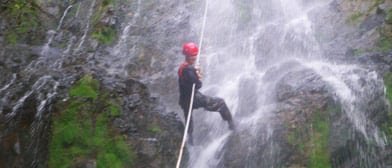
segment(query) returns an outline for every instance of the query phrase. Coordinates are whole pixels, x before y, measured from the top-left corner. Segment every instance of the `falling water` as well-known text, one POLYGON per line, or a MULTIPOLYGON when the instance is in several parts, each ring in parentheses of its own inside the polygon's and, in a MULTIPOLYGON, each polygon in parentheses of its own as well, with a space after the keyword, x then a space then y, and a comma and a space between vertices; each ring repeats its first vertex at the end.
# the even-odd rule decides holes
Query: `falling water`
POLYGON ((36 69, 40 66, 46 66, 46 63, 51 61, 48 60, 51 59, 55 59, 55 63, 54 64, 50 64, 50 67, 54 68, 55 67, 59 67, 59 62, 62 61, 61 58, 55 58, 56 54, 50 52, 51 48, 50 45, 52 44, 53 40, 59 32, 64 20, 68 13, 68 11, 72 8, 72 4, 65 9, 65 10, 57 26, 56 30, 49 30, 47 33, 47 41, 43 46, 40 52, 40 56, 37 60, 32 62, 28 67, 27 69, 30 70, 36 69))
POLYGON ((62 17, 61 18, 57 28, 56 31, 59 31, 64 20, 64 19, 66 16, 68 12, 72 7, 72 5, 68 6, 64 12, 62 17))
POLYGON ((0 89, 0 94, 7 89, 14 83, 16 78, 16 74, 14 74, 13 73, 12 78, 9 83, 4 86, 0 89))
POLYGON ((135 5, 131 5, 137 8, 136 9, 134 13, 133 11, 133 14, 127 14, 131 16, 130 17, 127 21, 125 26, 116 45, 113 48, 113 57, 105 57, 105 63, 108 67, 105 68, 108 73, 112 75, 114 74, 124 76, 128 76, 128 74, 126 70, 126 66, 129 64, 130 60, 135 52, 135 43, 140 40, 138 40, 138 37, 132 36, 130 36, 130 32, 132 28, 132 26, 135 27, 135 25, 140 15, 141 9, 141 0, 138 0, 135 5), (127 42, 130 37, 132 41, 131 44, 127 42), (128 47, 131 46, 133 47, 128 47))
POLYGON ((94 7, 96 2, 96 0, 93 0, 91 3, 89 11, 86 20, 87 18, 87 22, 82 36, 79 44, 75 51, 80 51, 81 48, 84 43, 85 40, 87 36, 87 34, 90 28, 90 20, 92 19, 90 19, 94 11, 94 7))
POLYGON ((49 30, 47 34, 47 41, 39 50, 39 57, 32 61, 17 74, 13 74, 10 81, 0 89, 0 94, 1 98, 0 105, 0 114, 4 114, 5 119, 3 123, 8 128, 4 130, 0 136, 1 139, 10 135, 16 134, 17 136, 21 135, 30 137, 31 140, 21 148, 21 144, 26 142, 20 142, 20 136, 15 140, 14 145, 15 150, 18 154, 32 152, 31 160, 26 159, 24 164, 30 164, 29 167, 40 167, 42 164, 42 160, 38 159, 45 155, 41 150, 46 148, 45 143, 42 143, 46 137, 49 124, 49 109, 55 100, 58 93, 60 83, 58 78, 51 75, 54 71, 59 70, 59 66, 54 66, 59 64, 63 61, 61 56, 59 50, 55 48, 51 48, 51 45, 57 35, 61 33, 61 27, 68 12, 72 6, 69 6, 64 12, 58 25, 56 30, 49 30), (37 109, 28 109, 30 113, 34 112, 33 117, 28 119, 31 124, 27 126, 23 125, 22 117, 26 111, 26 107, 34 104, 37 109), (29 133, 24 134, 19 130, 24 130, 30 128, 29 133))
POLYGON ((375 71, 370 71, 354 65, 336 65, 323 62, 307 62, 301 61, 308 67, 314 70, 327 82, 332 86, 338 99, 343 104, 343 108, 351 122, 354 124, 355 128, 363 134, 366 139, 374 141, 383 148, 386 144, 386 138, 378 129, 376 125, 367 119, 366 107, 369 103, 365 100, 373 100, 377 98, 374 93, 381 93, 383 82, 378 76, 375 71), (366 79, 365 80, 361 74, 365 75, 366 79))
MULTIPOLYGON (((363 111, 367 99, 374 98, 373 89, 382 89, 382 79, 373 71, 364 69, 354 65, 340 65, 326 61, 315 37, 314 27, 309 15, 327 7, 331 1, 327 0, 314 2, 307 2, 287 0, 273 1, 275 0, 242 2, 238 1, 219 0, 211 2, 207 22, 204 51, 201 60, 205 75, 204 85, 201 91, 205 94, 224 98, 238 124, 237 132, 250 135, 240 141, 246 146, 241 146, 242 151, 241 155, 246 156, 246 163, 241 163, 245 167, 279 167, 281 161, 275 156, 280 156, 279 146, 273 141, 274 129, 272 119, 275 114, 274 110, 278 108, 275 98, 277 90, 276 86, 283 76, 299 68, 314 70, 330 86, 337 99, 342 105, 343 110, 356 130, 362 134, 368 141, 372 141, 382 148, 385 144, 385 138, 372 121, 367 118, 367 111, 363 111), (263 157, 257 152, 257 148, 261 145, 265 147, 263 157), (359 80, 367 81, 362 85, 358 85, 359 80), (274 75, 266 75, 272 71, 276 71, 274 75), (257 165, 260 161, 264 165, 257 165)), ((221 147, 231 138, 235 137, 234 133, 229 131, 226 124, 218 114, 195 110, 194 115, 195 124, 194 137, 195 145, 190 147, 190 159, 188 167, 222 167, 223 157, 228 151, 221 147)), ((202 10, 200 8, 199 15, 192 16, 194 33, 200 30, 202 10)))

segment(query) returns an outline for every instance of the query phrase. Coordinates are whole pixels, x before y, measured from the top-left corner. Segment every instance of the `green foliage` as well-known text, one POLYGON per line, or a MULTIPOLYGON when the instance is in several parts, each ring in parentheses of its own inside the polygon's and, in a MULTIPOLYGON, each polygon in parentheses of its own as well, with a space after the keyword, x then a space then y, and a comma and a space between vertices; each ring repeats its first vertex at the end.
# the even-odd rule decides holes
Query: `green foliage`
POLYGON ((352 24, 356 24, 360 22, 360 20, 364 14, 360 12, 354 12, 354 13, 350 15, 350 16, 347 20, 346 22, 352 24))
POLYGON ((113 113, 120 112, 119 106, 108 98, 107 93, 99 92, 99 88, 98 81, 94 80, 91 76, 88 75, 79 80, 70 90, 71 98, 63 104, 58 105, 62 110, 52 118, 52 135, 49 147, 49 167, 57 168, 58 167, 75 167, 78 162, 89 159, 96 159, 97 167, 112 167, 117 168, 128 167, 133 164, 134 155, 129 146, 123 137, 114 133, 110 126, 110 119, 114 116, 113 113), (86 98, 92 98, 91 101, 86 101, 86 98))
POLYGON ((299 164, 307 167, 314 168, 331 168, 330 158, 330 154, 328 150, 329 132, 330 131, 329 124, 328 114, 328 110, 323 112, 317 111, 312 114, 312 118, 308 121, 304 123, 300 123, 289 131, 287 135, 287 142, 295 148, 298 156, 297 158, 304 158, 299 160, 294 160, 295 164, 299 164))
MULTIPOLYGON (((386 89, 386 96, 392 106, 392 72, 388 72, 384 77, 384 82, 386 89)), ((389 141, 389 142, 392 141, 392 111, 389 111, 387 118, 388 118, 386 122, 383 124, 382 128, 383 130, 386 134, 389 141)))
POLYGON ((110 115, 113 117, 117 117, 121 115, 121 107, 115 103, 112 102, 109 107, 110 109, 110 115))
POLYGON ((93 33, 92 32, 92 37, 98 41, 102 44, 108 45, 109 44, 113 43, 116 38, 117 34, 116 30, 113 27, 109 26, 101 26, 96 28, 95 29, 93 33))
POLYGON ((392 9, 389 9, 387 13, 387 15, 385 19, 386 23, 391 24, 392 24, 392 9))
POLYGON ((103 0, 102 2, 102 6, 105 7, 110 6, 108 5, 114 4, 114 0, 103 0))
POLYGON ((160 133, 162 131, 160 127, 155 123, 152 123, 148 128, 147 130, 152 133, 155 134, 160 133))
POLYGON ((331 167, 330 160, 330 155, 328 149, 329 132, 330 130, 328 117, 320 112, 316 113, 315 112, 312 123, 313 129, 310 142, 312 145, 312 147, 309 153, 308 152, 309 158, 309 167, 314 168, 329 168, 331 167))
POLYGON ((378 42, 377 43, 376 50, 383 52, 387 52, 391 50, 392 50, 392 38, 390 37, 389 37, 382 35, 378 42))
POLYGON ((103 23, 100 23, 100 21, 109 11, 110 6, 114 5, 115 1, 116 0, 103 0, 98 7, 92 18, 94 27, 93 26, 93 30, 92 37, 95 39, 100 43, 106 45, 112 44, 115 40, 117 36, 117 32, 115 28, 113 26, 107 25, 103 23))
POLYGON ((354 57, 355 56, 359 56, 365 53, 365 50, 363 49, 354 49, 353 52, 354 57))
POLYGON ((38 10, 34 7, 34 1, 17 0, 13 0, 6 3, 1 9, 4 10, 5 16, 9 22, 7 26, 5 39, 9 44, 14 44, 18 42, 31 35, 35 31, 39 29, 40 22, 38 14, 38 10))
POLYGON ((386 95, 389 101, 392 103, 392 72, 387 73, 384 77, 384 83, 386 87, 386 95))
POLYGON ((93 80, 92 76, 86 75, 88 76, 84 76, 73 88, 72 87, 69 94, 71 95, 69 96, 79 97, 96 99, 98 95, 98 82, 95 80, 93 80))

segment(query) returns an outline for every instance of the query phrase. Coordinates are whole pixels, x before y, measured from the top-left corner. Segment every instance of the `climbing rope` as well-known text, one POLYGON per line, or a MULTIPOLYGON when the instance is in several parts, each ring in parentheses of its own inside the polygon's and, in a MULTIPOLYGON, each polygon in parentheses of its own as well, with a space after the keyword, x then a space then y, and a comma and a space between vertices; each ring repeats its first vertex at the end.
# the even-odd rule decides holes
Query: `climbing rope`
MULTIPOLYGON (((180 168, 181 160, 182 160, 183 150, 187 139, 188 131, 192 114, 193 103, 194 99, 195 89, 196 84, 194 83, 192 87, 192 91, 188 114, 186 121, 186 125, 185 128, 182 142, 178 159, 177 163, 176 168, 180 168)), ((200 54, 201 53, 203 40, 205 27, 207 18, 208 4, 208 0, 206 0, 205 3, 204 13, 203 17, 203 21, 201 30, 201 34, 199 42, 199 51, 197 55, 196 65, 199 66, 200 54)))

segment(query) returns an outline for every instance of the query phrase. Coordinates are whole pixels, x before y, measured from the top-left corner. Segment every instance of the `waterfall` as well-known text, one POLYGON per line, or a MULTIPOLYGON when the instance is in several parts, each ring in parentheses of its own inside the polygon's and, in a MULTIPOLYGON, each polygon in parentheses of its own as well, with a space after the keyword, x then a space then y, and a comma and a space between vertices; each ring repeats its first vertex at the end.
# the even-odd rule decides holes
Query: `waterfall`
POLYGON ((85 40, 87 36, 87 34, 90 28, 90 25, 91 17, 94 11, 94 7, 96 2, 96 0, 93 0, 91 3, 88 14, 86 20, 87 18, 87 22, 82 36, 79 44, 75 51, 76 51, 76 52, 81 50, 82 46, 83 45, 85 40))
POLYGON ((105 69, 109 72, 108 73, 113 75, 114 74, 124 76, 128 76, 127 69, 126 71, 126 67, 130 62, 131 58, 135 57, 135 45, 139 38, 134 36, 130 36, 130 32, 132 28, 132 26, 136 27, 136 23, 138 20, 140 16, 141 9, 142 7, 141 0, 138 0, 135 5, 136 9, 126 23, 126 24, 120 36, 120 38, 116 45, 113 48, 113 57, 108 58, 108 57, 105 58, 110 59, 112 60, 107 60, 104 62, 109 63, 107 68, 105 69), (131 38, 132 42, 130 43, 126 42, 131 38))
POLYGON ((59 31, 64 20, 64 19, 66 16, 68 12, 72 7, 72 5, 71 5, 67 7, 62 16, 59 23, 57 28, 56 31, 59 31))
MULTIPOLYGON (((376 146, 383 148, 386 144, 384 135, 369 118, 366 103, 378 96, 372 93, 375 89, 379 91, 383 88, 382 80, 374 71, 365 69, 355 65, 334 63, 326 60, 316 38, 314 27, 314 21, 310 19, 312 13, 320 12, 327 8, 331 1, 327 0, 312 2, 285 0, 249 1, 244 2, 223 0, 211 1, 208 15, 204 49, 201 61, 205 76, 202 92, 208 95, 221 97, 225 99, 238 125, 238 130, 232 133, 227 129, 227 125, 218 114, 199 110, 194 111, 194 146, 189 147, 190 157, 188 167, 223 167, 223 155, 228 154, 224 146, 226 142, 240 132, 249 136, 242 140, 242 155, 247 159, 246 163, 242 163, 244 167, 278 167, 284 163, 275 156, 281 156, 279 144, 272 138, 275 133, 273 119, 276 114, 275 110, 279 108, 278 103, 274 98, 277 91, 277 83, 291 71, 302 69, 309 69, 315 72, 331 88, 331 92, 342 105, 343 110, 356 131, 363 135, 368 142, 376 142, 376 146), (263 157, 256 151, 260 144, 265 147, 263 157), (364 81, 362 85, 358 85, 359 81, 364 81), (263 165, 256 165, 262 161, 263 165), (276 73, 270 76, 271 71, 276 73)), ((201 29, 201 8, 192 18, 193 31, 197 32, 201 29)), ((363 159, 369 157, 374 160, 370 154, 364 154, 363 159)), ((366 153, 361 147, 360 151, 366 153)))

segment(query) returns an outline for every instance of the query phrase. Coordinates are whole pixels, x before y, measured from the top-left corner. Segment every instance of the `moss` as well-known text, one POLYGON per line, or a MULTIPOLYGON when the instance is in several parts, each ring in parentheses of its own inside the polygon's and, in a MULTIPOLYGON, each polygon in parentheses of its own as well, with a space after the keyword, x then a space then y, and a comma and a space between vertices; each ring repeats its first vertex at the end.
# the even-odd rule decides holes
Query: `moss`
POLYGON ((161 132, 162 131, 160 127, 155 123, 153 123, 149 125, 147 130, 151 133, 156 134, 161 132))
POLYGON ((330 156, 330 152, 328 150, 329 132, 330 130, 329 125, 329 121, 327 111, 317 111, 313 113, 311 119, 304 123, 299 123, 296 127, 291 129, 288 133, 286 138, 288 143, 293 146, 296 151, 294 158, 293 164, 300 165, 312 168, 331 168, 330 156))
POLYGON ((311 149, 308 153, 309 161, 309 167, 314 168, 329 168, 331 167, 330 158, 330 153, 328 150, 329 132, 330 130, 328 117, 322 113, 321 112, 317 112, 313 118, 312 124, 313 128, 310 143, 312 144, 312 148, 311 149))
POLYGON ((92 37, 95 39, 100 43, 102 44, 109 45, 113 43, 116 39, 117 35, 117 31, 116 30, 113 26, 107 25, 103 23, 100 23, 100 20, 108 14, 110 7, 114 5, 115 1, 116 0, 103 0, 99 5, 98 9, 97 9, 92 18, 94 27, 93 26, 92 37))
POLYGON ((91 77, 92 76, 86 75, 88 76, 85 76, 79 81, 77 83, 70 91, 70 96, 77 97, 89 98, 96 99, 98 95, 98 82, 91 77))
POLYGON ((392 38, 390 37, 389 37, 382 35, 378 41, 376 45, 376 49, 377 51, 386 52, 390 51, 392 48, 392 38))
POLYGON ((49 167, 74 167, 82 160, 96 159, 97 167, 131 167, 135 156, 124 138, 120 135, 116 134, 109 124, 113 115, 114 111, 119 113, 119 106, 112 100, 110 100, 107 93, 98 90, 99 86, 98 81, 94 80, 91 76, 87 75, 78 81, 70 90, 71 97, 66 103, 56 105, 62 110, 52 118, 52 134, 49 149, 49 167), (92 98, 89 102, 84 98, 92 98))
POLYGON ((350 15, 350 16, 346 21, 347 23, 352 24, 357 24, 361 21, 360 20, 364 14, 360 12, 354 12, 354 13, 350 15))
MULTIPOLYGON (((392 72, 388 72, 390 73, 385 74, 384 78, 384 82, 386 89, 386 96, 390 103, 391 105, 392 103, 392 72)), ((386 122, 382 125, 382 130, 386 133, 387 139, 388 137, 389 142, 392 141, 392 111, 389 111, 386 122)))
POLYGON ((388 11, 385 19, 386 23, 391 24, 392 24, 392 9, 389 9, 388 11))
POLYGON ((366 51, 363 49, 354 49, 353 52, 354 57, 355 56, 359 56, 363 55, 366 51))
POLYGON ((113 117, 117 117, 121 115, 121 107, 115 103, 113 102, 111 102, 109 107, 110 111, 110 115, 113 117))
POLYGON ((117 32, 113 27, 109 26, 101 26, 96 28, 95 27, 94 33, 93 31, 92 37, 102 44, 108 45, 113 43, 115 40, 117 36, 117 32))
POLYGON ((20 41, 26 40, 28 38, 33 38, 31 37, 38 33, 34 33, 40 30, 40 25, 41 25, 39 17, 39 13, 34 1, 16 0, 11 1, 7 1, 2 8, 3 12, 4 10, 5 18, 9 21, 5 33, 5 41, 11 44, 14 44, 20 41))
POLYGON ((384 3, 386 1, 384 0, 373 0, 373 5, 371 5, 367 11, 367 14, 371 13, 371 11, 375 10, 375 8, 376 10, 379 5, 384 3))

